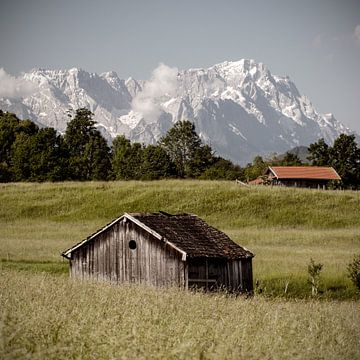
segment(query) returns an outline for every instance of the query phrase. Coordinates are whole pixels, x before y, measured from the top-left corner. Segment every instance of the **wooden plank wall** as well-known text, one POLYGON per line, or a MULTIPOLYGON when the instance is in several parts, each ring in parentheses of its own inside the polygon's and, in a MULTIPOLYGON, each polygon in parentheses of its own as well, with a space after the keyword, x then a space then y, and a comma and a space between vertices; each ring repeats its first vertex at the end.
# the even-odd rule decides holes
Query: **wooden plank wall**
POLYGON ((163 241, 161 241, 128 220, 127 222, 118 222, 89 242, 72 253, 72 258, 70 262, 70 270, 71 276, 83 279, 93 279, 117 283, 128 282, 141 283, 158 286, 176 286, 185 287, 187 279, 187 270, 186 265, 181 259, 181 255, 163 241), (130 239, 136 241, 136 249, 130 249, 129 244, 130 239))
POLYGON ((214 285, 217 288, 224 288, 230 291, 252 291, 252 274, 251 259, 226 260, 210 259, 202 259, 190 259, 188 264, 189 268, 189 286, 194 286, 203 288, 207 288, 206 285, 207 283, 209 288, 214 285), (210 281, 216 280, 215 285, 210 281), (207 272, 206 269, 206 263, 207 265, 207 272))
POLYGON ((252 264, 252 258, 247 258, 249 259, 244 259, 242 262, 241 275, 243 279, 243 288, 245 291, 252 292, 253 290, 253 283, 252 264))

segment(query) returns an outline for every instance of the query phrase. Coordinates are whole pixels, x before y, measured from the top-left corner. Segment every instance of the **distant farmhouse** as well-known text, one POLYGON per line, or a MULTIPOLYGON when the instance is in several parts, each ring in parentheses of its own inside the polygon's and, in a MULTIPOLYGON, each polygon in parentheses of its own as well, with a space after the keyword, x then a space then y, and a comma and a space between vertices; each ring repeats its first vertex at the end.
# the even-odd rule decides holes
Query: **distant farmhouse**
POLYGON ((158 213, 126 213, 81 242, 62 253, 64 257, 70 260, 70 273, 72 277, 83 279, 95 279, 107 281, 114 283, 138 283, 156 286, 176 286, 186 289, 194 287, 208 289, 224 289, 237 292, 252 292, 253 288, 252 267, 252 259, 254 255, 248 250, 236 244, 224 233, 210 226, 206 222, 194 215, 184 214, 171 215, 164 212, 158 213))
POLYGON ((251 185, 271 185, 292 187, 311 188, 326 188, 330 181, 340 181, 341 177, 337 173, 334 168, 330 167, 304 166, 275 166, 271 167, 268 167, 264 175, 248 183, 251 185))

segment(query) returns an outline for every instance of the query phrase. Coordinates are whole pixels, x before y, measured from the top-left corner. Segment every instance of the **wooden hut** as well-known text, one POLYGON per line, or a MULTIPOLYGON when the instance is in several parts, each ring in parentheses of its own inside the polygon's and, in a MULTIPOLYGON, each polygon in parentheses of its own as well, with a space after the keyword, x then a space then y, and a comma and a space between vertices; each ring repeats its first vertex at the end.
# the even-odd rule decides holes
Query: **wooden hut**
POLYGON ((208 289, 224 288, 230 291, 249 292, 253 291, 252 266, 252 259, 254 255, 248 250, 236 244, 224 233, 212 227, 195 215, 185 214, 173 215, 161 212, 159 213, 127 213, 116 219, 81 242, 62 253, 64 257, 70 260, 70 275, 75 278, 88 279, 95 279, 117 283, 131 282, 147 284, 155 286, 177 286, 187 289, 193 287, 208 289))

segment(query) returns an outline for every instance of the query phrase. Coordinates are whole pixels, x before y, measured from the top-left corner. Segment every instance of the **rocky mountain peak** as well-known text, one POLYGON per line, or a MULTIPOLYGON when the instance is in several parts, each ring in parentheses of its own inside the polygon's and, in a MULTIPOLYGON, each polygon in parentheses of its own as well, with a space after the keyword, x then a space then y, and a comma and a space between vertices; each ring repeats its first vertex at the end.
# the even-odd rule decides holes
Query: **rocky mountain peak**
POLYGON ((51 126, 60 131, 65 131, 67 119, 66 112, 70 108, 88 107, 95 115, 95 119, 109 140, 119 134, 123 134, 133 140, 144 142, 154 142, 160 138, 174 122, 184 119, 193 121, 202 139, 213 147, 219 155, 242 164, 252 160, 254 156, 277 152, 282 153, 295 146, 308 145, 322 137, 330 144, 341 133, 351 133, 351 131, 334 118, 333 114, 320 114, 306 96, 302 95, 288 76, 273 75, 265 64, 249 59, 242 59, 238 61, 226 61, 204 69, 192 69, 175 71, 163 65, 153 78, 147 82, 130 78, 126 80, 120 79, 114 70, 99 75, 76 68, 61 70, 35 69, 23 75, 25 79, 35 84, 37 89, 32 95, 16 101, 7 99, 0 100, 0 108, 6 111, 12 111, 21 116, 25 115, 42 126, 51 126), (166 79, 161 79, 163 72, 166 79))

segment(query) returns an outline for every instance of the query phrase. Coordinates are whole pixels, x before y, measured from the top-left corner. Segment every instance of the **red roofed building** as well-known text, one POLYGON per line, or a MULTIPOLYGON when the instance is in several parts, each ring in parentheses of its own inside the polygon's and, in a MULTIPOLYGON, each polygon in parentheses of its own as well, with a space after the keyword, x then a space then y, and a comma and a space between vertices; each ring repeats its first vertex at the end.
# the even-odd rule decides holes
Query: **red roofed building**
POLYGON ((339 181, 342 179, 335 170, 334 168, 330 167, 304 166, 273 166, 266 169, 266 174, 273 185, 285 186, 294 187, 317 188, 324 188, 328 185, 329 181, 339 181))

